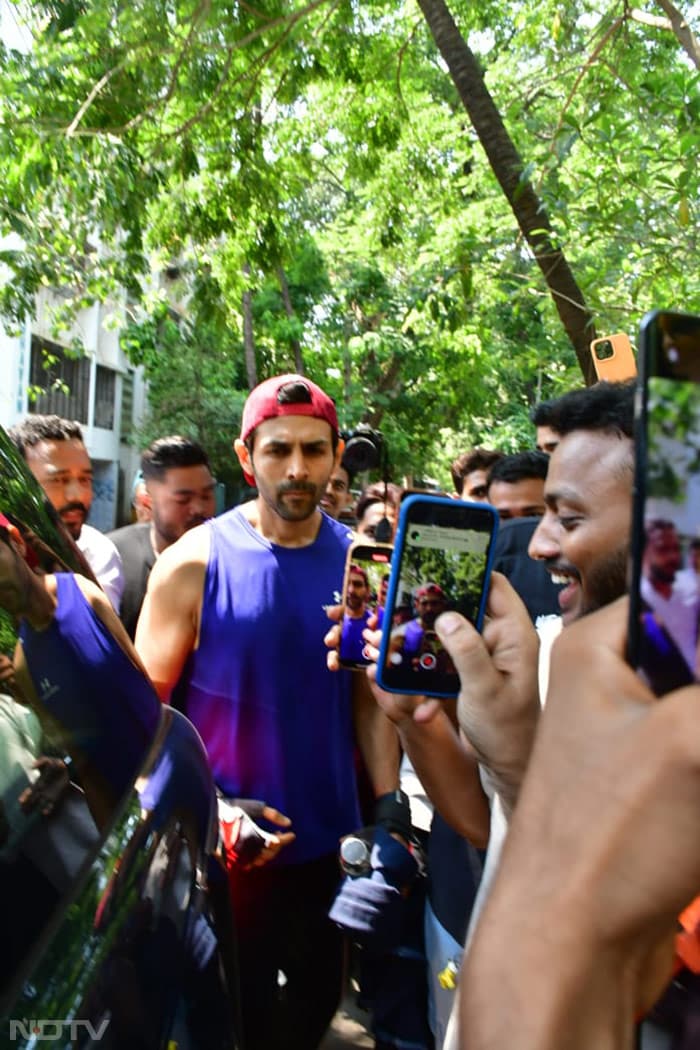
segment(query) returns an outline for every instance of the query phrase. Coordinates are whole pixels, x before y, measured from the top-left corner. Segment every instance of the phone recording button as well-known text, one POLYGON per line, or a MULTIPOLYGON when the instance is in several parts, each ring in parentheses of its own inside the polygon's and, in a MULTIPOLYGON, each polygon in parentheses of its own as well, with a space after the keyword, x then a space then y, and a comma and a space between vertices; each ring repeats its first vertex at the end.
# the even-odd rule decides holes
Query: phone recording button
POLYGON ((434 670, 437 664, 437 659, 434 653, 426 653, 421 656, 419 663, 422 670, 430 671, 434 670))

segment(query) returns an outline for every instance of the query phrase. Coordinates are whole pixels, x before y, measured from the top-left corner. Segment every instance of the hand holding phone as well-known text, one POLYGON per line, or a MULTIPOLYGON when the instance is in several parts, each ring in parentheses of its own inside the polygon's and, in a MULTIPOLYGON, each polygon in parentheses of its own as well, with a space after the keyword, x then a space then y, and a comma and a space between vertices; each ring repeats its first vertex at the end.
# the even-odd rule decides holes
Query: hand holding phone
POLYGON ((340 634, 339 653, 340 666, 356 670, 365 668, 372 662, 363 635, 371 616, 376 617, 376 626, 381 628, 388 587, 392 547, 387 545, 371 544, 362 541, 352 544, 348 551, 343 588, 343 604, 344 608, 340 634))
POLYGON ((435 631, 435 621, 441 613, 451 609, 457 610, 479 628, 483 620, 498 517, 493 508, 486 504, 470 504, 442 497, 412 496, 402 504, 382 628, 382 642, 377 669, 377 683, 389 692, 445 697, 455 697, 459 691, 459 677, 452 661, 435 631))

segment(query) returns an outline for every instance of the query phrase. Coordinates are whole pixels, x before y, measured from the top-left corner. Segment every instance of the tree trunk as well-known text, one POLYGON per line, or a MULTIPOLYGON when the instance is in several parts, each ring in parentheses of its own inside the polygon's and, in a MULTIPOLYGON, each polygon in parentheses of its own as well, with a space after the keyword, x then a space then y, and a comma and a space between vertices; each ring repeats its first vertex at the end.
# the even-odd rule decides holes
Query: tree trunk
POLYGON ((592 316, 563 252, 555 246, 555 236, 548 216, 530 181, 525 175, 523 163, 484 81, 477 59, 462 36, 444 0, 417 0, 421 9, 495 175, 512 209, 519 226, 542 272, 565 330, 574 348, 585 380, 590 384, 596 379, 589 347, 596 334, 592 316))
POLYGON ((700 69, 700 45, 693 33, 686 19, 670 0, 657 0, 658 4, 666 13, 670 21, 671 28, 679 42, 697 69, 700 69))
MULTIPOLYGON (((252 290, 247 286, 242 297, 244 350, 247 380, 249 389, 251 390, 258 384, 257 375, 252 308, 252 290)), ((250 265, 246 262, 243 267, 243 273, 247 279, 250 275, 250 265)))
MULTIPOLYGON (((285 272, 283 267, 280 264, 277 268, 277 274, 281 292, 286 315, 290 321, 295 317, 295 313, 289 292, 289 288, 285 272)), ((290 344, 294 352, 295 370, 297 374, 304 375, 304 365, 300 341, 293 336, 290 340, 290 344)))

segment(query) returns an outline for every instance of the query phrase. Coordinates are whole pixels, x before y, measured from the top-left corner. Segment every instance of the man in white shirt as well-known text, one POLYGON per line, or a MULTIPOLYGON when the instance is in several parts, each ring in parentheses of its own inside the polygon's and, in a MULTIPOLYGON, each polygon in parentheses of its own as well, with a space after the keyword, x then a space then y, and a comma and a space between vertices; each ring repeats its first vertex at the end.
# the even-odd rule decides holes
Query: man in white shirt
POLYGON ((642 566, 641 597, 682 655, 691 673, 696 674, 698 630, 698 617, 700 610, 700 593, 695 573, 681 573, 682 559, 681 544, 675 524, 671 521, 658 518, 645 522, 646 542, 642 566))
MULTIPOLYGON (((451 721, 444 701, 390 695, 374 689, 380 704, 398 728, 402 742, 432 802, 452 826, 478 846, 489 835, 487 865, 475 908, 475 917, 486 898, 529 758, 540 711, 538 683, 538 642, 524 608, 505 580, 494 576, 486 625, 481 637, 457 614, 447 613, 436 621, 436 630, 455 659, 462 685, 458 708, 462 742, 451 721), (488 818, 482 784, 494 802, 488 818)), ((555 582, 565 585, 558 598, 564 627, 625 593, 633 469, 633 387, 628 384, 601 384, 558 399, 557 428, 561 440, 551 457, 545 490, 546 511, 531 541, 530 555, 540 560, 555 582)))
POLYGON ((98 582, 107 595, 114 609, 118 614, 124 585, 120 556, 113 542, 92 526, 86 524, 93 496, 93 470, 79 424, 54 415, 29 415, 25 420, 11 428, 8 433, 50 502, 59 515, 90 566, 98 582))

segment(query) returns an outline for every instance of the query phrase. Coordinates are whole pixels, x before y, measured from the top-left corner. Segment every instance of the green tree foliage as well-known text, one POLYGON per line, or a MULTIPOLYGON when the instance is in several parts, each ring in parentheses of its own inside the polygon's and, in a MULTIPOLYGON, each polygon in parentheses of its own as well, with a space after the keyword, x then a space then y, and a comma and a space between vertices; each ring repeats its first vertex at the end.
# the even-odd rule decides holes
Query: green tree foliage
MULTIPOLYGON (((435 475, 447 485, 449 458, 476 442, 514 449, 532 440, 527 414, 534 402, 581 382, 580 370, 547 288, 416 4, 384 0, 238 3, 227 0, 144 0, 126 5, 107 0, 29 5, 37 19, 33 51, 0 53, 0 169, 4 190, 0 227, 21 237, 1 252, 11 278, 0 292, 0 310, 18 320, 32 308, 33 295, 42 285, 60 285, 74 292, 68 307, 126 292, 140 307, 124 344, 150 374, 154 423, 180 418, 211 445, 234 426, 248 381, 243 359, 243 297, 250 291, 258 377, 300 365, 336 397, 344 425, 366 420, 387 432, 394 471, 435 475), (187 321, 173 332, 163 323, 173 296, 147 277, 174 264, 182 275, 187 321)), ((547 209, 555 245, 570 263, 599 333, 624 330, 633 337, 640 317, 651 305, 693 309, 698 300, 698 70, 670 21, 615 0, 487 0, 479 5, 453 0, 449 6, 523 163, 523 176, 547 209)))
POLYGON ((484 553, 462 551, 458 553, 448 549, 428 549, 407 544, 402 565, 401 582, 406 600, 419 587, 429 582, 437 584, 445 593, 448 608, 455 608, 472 620, 476 620, 484 579, 484 553))
POLYGON ((700 389, 696 383, 655 377, 649 380, 649 391, 647 407, 649 421, 648 434, 648 492, 651 497, 670 500, 677 503, 685 502, 688 498, 688 478, 700 474, 700 389))

